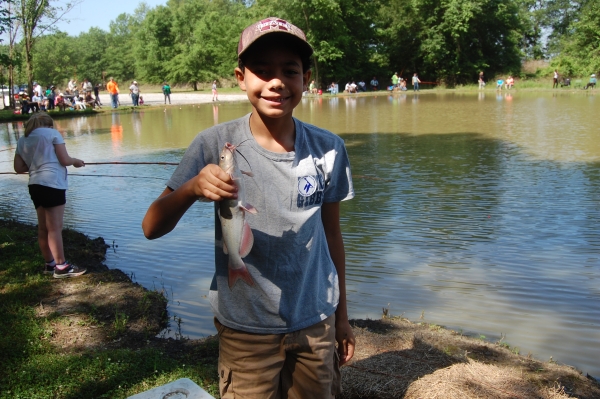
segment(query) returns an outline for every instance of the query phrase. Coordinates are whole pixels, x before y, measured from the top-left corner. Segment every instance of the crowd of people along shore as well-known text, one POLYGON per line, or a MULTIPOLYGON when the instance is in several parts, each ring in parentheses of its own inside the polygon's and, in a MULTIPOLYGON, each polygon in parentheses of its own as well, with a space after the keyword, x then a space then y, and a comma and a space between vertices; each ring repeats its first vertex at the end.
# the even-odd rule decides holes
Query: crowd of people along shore
MULTIPOLYGON (((357 84, 355 79, 349 80, 345 85, 343 93, 358 93, 370 91, 373 92, 381 90, 380 84, 376 76, 373 76, 368 87, 364 80, 359 80, 357 84)), ((390 84, 385 87, 388 91, 407 91, 407 86, 408 78, 403 78, 395 71, 390 80, 390 84)), ((319 95, 323 94, 323 90, 318 88, 314 80, 312 80, 304 94, 314 94, 319 95)), ((334 81, 329 85, 327 86, 326 91, 333 95, 339 94, 339 83, 334 81)), ((419 91, 419 85, 421 82, 417 73, 414 73, 411 80, 413 89, 415 91, 419 91)))
MULTIPOLYGON (((382 89, 376 76, 373 77, 368 87, 364 80, 359 80, 357 84, 353 78, 346 83, 342 92, 350 94, 371 91, 379 91, 382 89)), ((408 86, 409 78, 403 78, 399 73, 395 72, 390 79, 389 84, 384 88, 388 91, 406 91, 408 86)), ((496 79, 496 90, 509 90, 514 88, 515 82, 515 78, 511 75, 505 78, 501 76, 496 79)), ((553 88, 562 87, 569 87, 571 84, 571 78, 565 77, 561 77, 556 69, 553 74, 553 88)), ((319 95, 323 94, 323 90, 318 87, 314 80, 312 80, 304 94, 312 94, 319 95)), ((409 80, 412 85, 413 91, 419 91, 421 80, 416 72, 409 80)), ((591 74, 588 83, 580 87, 585 90, 590 89, 594 89, 596 85, 596 74, 591 74)), ((326 91, 333 95, 340 93, 339 84, 335 81, 326 87, 326 91)), ((479 72, 477 83, 480 90, 485 89, 486 83, 483 72, 479 72)), ((431 84, 438 84, 438 82, 424 82, 431 84)))
MULTIPOLYGON (((118 82, 111 76, 105 86, 101 83, 93 84, 86 78, 80 83, 74 78, 70 79, 66 87, 61 89, 52 84, 47 85, 45 90, 39 82, 33 82, 33 93, 31 97, 23 90, 14 95, 16 108, 15 113, 27 114, 42 111, 49 111, 57 109, 61 111, 70 110, 84 110, 88 108, 99 109, 103 107, 99 94, 100 90, 106 89, 110 98, 112 108, 116 109, 121 105, 119 97, 120 91, 118 82)), ((144 104, 144 102, 138 82, 133 80, 128 88, 132 106, 137 107, 144 104)), ((171 104, 171 87, 165 80, 162 89, 166 105, 168 99, 171 104)), ((216 80, 213 84, 213 102, 216 97, 216 80)))

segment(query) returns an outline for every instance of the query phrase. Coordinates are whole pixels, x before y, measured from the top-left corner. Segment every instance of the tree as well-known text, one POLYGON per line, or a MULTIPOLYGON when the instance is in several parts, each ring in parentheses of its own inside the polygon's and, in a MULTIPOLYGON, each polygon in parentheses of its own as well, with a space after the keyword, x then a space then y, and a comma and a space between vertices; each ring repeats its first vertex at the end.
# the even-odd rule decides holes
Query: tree
POLYGON ((77 43, 78 39, 70 36, 66 33, 62 32, 58 32, 53 34, 40 37, 37 41, 32 53, 32 58, 36 60, 43 60, 43 62, 35 62, 33 65, 33 74, 37 80, 49 84, 54 84, 61 85, 75 75, 75 69, 80 63, 77 43))
POLYGON ((592 73, 598 73, 600 70, 600 0, 589 0, 582 8, 577 17, 572 20, 567 29, 569 33, 562 36, 559 43, 560 53, 552 62, 552 66, 560 69, 563 74, 574 76, 588 75, 592 73))
POLYGON ((20 24, 15 14, 13 0, 2 1, 2 31, 8 33, 8 51, 4 59, 6 62, 5 66, 7 66, 8 70, 9 102, 9 107, 14 109, 14 95, 13 91, 15 66, 20 65, 21 61, 20 53, 15 50, 16 39, 20 24))
POLYGON ((277 15, 289 21, 304 31, 308 41, 313 47, 314 51, 313 62, 313 75, 316 81, 321 84, 326 81, 333 80, 350 79, 361 74, 366 74, 365 70, 372 68, 371 61, 375 48, 373 38, 373 27, 378 5, 378 1, 342 0, 288 0, 284 1, 267 0, 255 3, 249 11, 253 21, 264 15, 277 15))
POLYGON ((383 40, 390 60, 399 62, 401 67, 431 79, 440 79, 450 86, 475 80, 479 70, 486 70, 491 76, 498 72, 520 70, 521 54, 520 50, 523 34, 523 24, 521 18, 521 8, 515 0, 392 0, 389 6, 381 10, 388 16, 389 25, 385 26, 383 31, 389 36, 383 40), (407 54, 410 64, 402 61, 407 54))
POLYGON ((134 51, 135 59, 135 63, 139 78, 152 83, 158 83, 163 81, 167 75, 167 71, 166 64, 172 60, 174 55, 173 48, 174 44, 173 25, 173 14, 171 8, 164 6, 160 6, 148 11, 135 36, 135 46, 134 51))
POLYGON ((236 50, 240 32, 249 22, 247 18, 245 6, 239 2, 227 0, 191 0, 175 6, 173 10, 173 28, 172 32, 174 37, 173 57, 166 67, 168 81, 179 83, 191 83, 195 91, 198 89, 197 83, 210 81, 224 77, 231 77, 237 64, 236 50))
POLYGON ((25 64, 29 90, 29 94, 32 95, 33 71, 33 48, 37 37, 45 32, 53 30, 53 25, 64 17, 72 8, 84 0, 77 0, 62 7, 53 6, 50 4, 52 0, 14 0, 16 8, 17 17, 20 21, 24 47, 25 64))

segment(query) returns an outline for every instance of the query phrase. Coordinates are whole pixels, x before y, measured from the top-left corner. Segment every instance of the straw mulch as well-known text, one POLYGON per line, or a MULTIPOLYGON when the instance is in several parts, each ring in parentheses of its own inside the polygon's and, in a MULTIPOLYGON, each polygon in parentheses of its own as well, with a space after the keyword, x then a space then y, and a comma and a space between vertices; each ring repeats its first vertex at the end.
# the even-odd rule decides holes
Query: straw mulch
POLYGON ((519 399, 600 398, 600 385, 571 367, 548 362, 542 362, 512 353, 506 345, 490 343, 464 336, 459 333, 424 323, 412 323, 404 319, 385 319, 381 320, 355 320, 353 326, 357 341, 357 350, 353 360, 342 368, 343 393, 337 399, 385 399, 389 398, 422 399, 438 398, 443 399, 519 399))

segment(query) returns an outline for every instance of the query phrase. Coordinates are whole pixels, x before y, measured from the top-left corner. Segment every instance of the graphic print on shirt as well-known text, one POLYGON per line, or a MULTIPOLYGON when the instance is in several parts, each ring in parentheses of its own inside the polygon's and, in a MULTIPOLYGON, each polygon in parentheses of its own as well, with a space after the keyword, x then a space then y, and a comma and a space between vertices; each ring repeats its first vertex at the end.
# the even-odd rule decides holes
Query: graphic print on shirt
POLYGON ((297 189, 298 193, 297 200, 297 208, 304 208, 321 204, 323 200, 324 182, 323 176, 319 174, 315 175, 311 175, 303 176, 298 178, 297 189))

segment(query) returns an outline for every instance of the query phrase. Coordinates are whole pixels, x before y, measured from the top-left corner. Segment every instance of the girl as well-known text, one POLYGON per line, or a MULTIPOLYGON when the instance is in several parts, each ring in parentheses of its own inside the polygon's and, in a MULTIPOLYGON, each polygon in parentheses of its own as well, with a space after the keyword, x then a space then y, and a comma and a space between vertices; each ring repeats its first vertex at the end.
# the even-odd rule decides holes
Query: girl
POLYGON ((218 101, 217 85, 217 81, 215 79, 212 84, 212 92, 213 98, 212 96, 212 101, 218 101))
POLYGON ((60 133, 53 128, 53 120, 48 114, 44 113, 33 114, 26 124, 24 137, 19 138, 14 160, 14 168, 17 173, 29 172, 29 192, 37 213, 38 223, 38 243, 46 263, 44 273, 53 273, 54 278, 63 278, 76 277, 85 273, 86 269, 70 264, 65 260, 62 237, 63 218, 66 200, 67 178, 67 171, 66 166, 72 165, 78 168, 85 166, 84 161, 69 156, 66 149, 65 143, 60 133))

